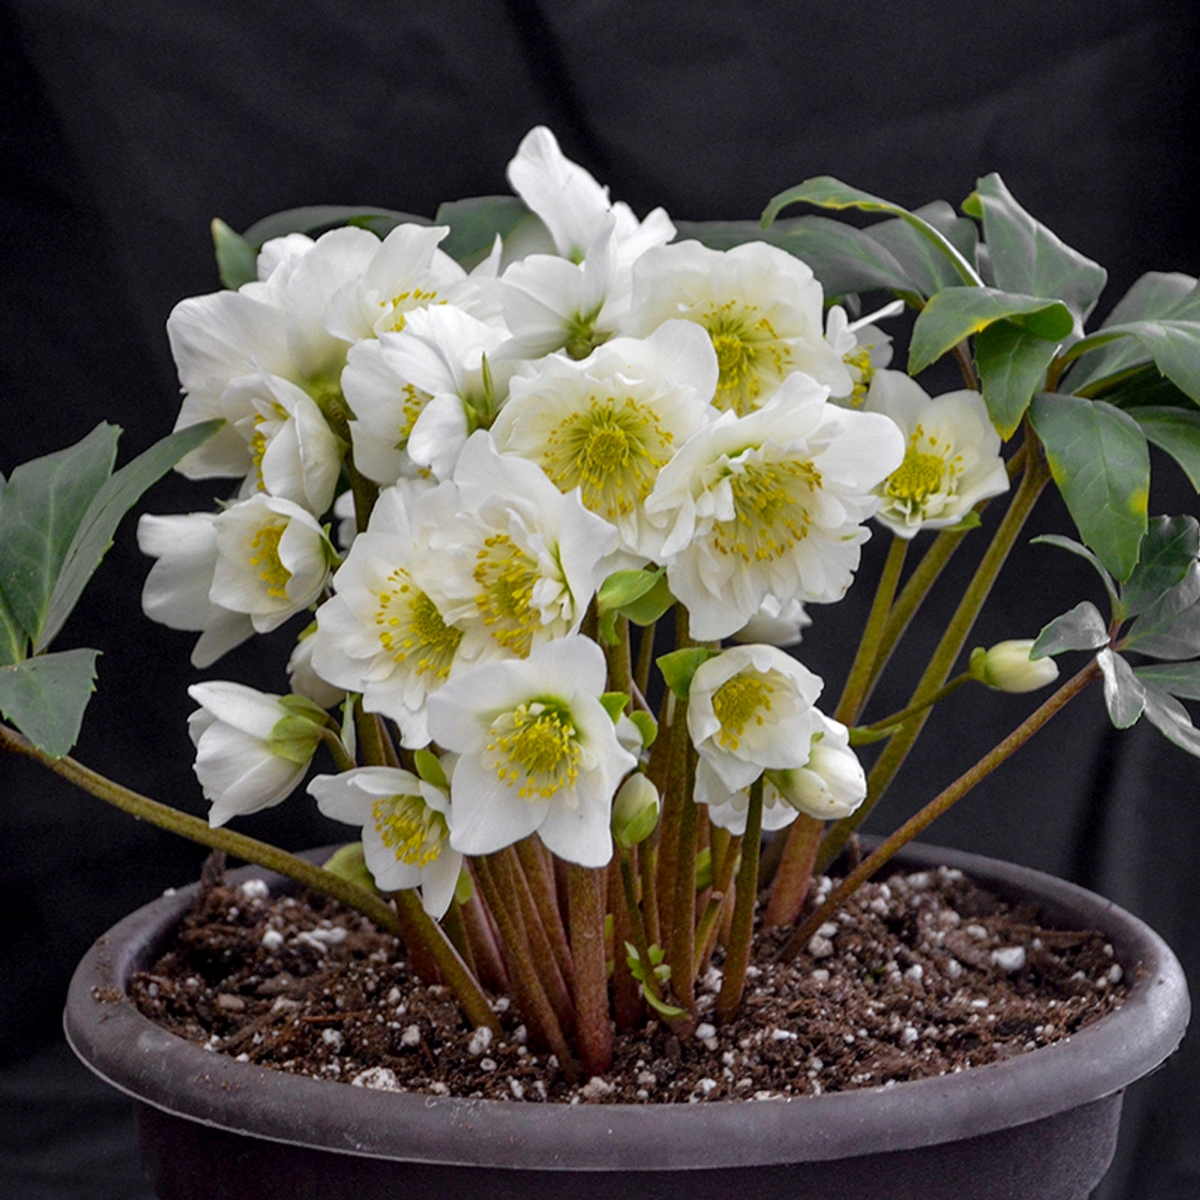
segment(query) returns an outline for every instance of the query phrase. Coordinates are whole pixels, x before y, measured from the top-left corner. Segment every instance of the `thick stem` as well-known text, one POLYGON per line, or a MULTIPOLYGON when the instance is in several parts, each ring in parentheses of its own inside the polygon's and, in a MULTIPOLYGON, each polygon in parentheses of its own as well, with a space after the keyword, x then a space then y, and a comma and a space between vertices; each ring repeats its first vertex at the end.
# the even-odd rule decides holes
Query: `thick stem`
POLYGON ((696 874, 699 827, 699 807, 693 799, 696 756, 685 727, 682 740, 686 760, 684 799, 680 815, 677 852, 671 884, 673 896, 671 923, 664 925, 670 939, 669 958, 673 988, 682 1005, 692 1011, 695 1003, 695 964, 696 874))
POLYGON ((400 759, 382 718, 378 713, 366 713, 359 702, 355 707, 355 716, 361 754, 365 764, 394 767, 400 767, 400 759))
POLYGON ((756 901, 763 803, 763 779, 761 775, 750 787, 747 823, 742 842, 741 866, 737 877, 737 889, 729 942, 726 949, 725 968, 721 989, 716 1002, 715 1015, 719 1022, 727 1022, 739 1008, 744 990, 746 971, 750 956, 756 901))
POLYGON ((811 884, 814 864, 825 826, 823 821, 802 812, 788 829, 786 846, 770 894, 764 918, 764 927, 792 924, 798 919, 811 884))
POLYGON ((651 668, 653 661, 654 641, 656 622, 642 628, 640 632, 640 638, 637 658, 634 670, 634 683, 639 693, 644 697, 647 693, 651 668))
POLYGON ((726 831, 713 827, 714 849, 717 843, 723 843, 723 851, 714 865, 713 883, 708 902, 697 925, 695 974, 698 978, 706 968, 716 943, 721 913, 729 906, 731 886, 734 870, 741 852, 742 839, 741 835, 729 835, 726 831))
MULTIPOLYGON (((612 975, 614 1016, 618 1030, 627 1031, 638 1025, 643 1018, 644 1010, 638 983, 629 968, 625 946, 627 942, 636 945, 629 904, 624 894, 622 865, 615 860, 610 862, 607 874, 608 906, 613 918, 613 971, 612 975)), ((623 860, 632 855, 633 851, 619 849, 618 853, 623 860)), ((632 883, 632 866, 629 870, 632 883)), ((635 891, 634 904, 637 903, 635 891)))
POLYGON ((790 961, 847 898, 907 844, 1020 748, 1078 693, 1101 675, 1098 664, 1093 660, 1063 685, 1013 731, 888 838, 853 870, 808 919, 798 927, 780 954, 781 960, 790 961))
POLYGON ((617 641, 615 645, 603 644, 608 666, 608 690, 619 691, 632 696, 634 680, 630 644, 630 623, 627 617, 618 617, 615 624, 616 628, 617 641))
POLYGON ((564 980, 570 985, 574 970, 566 929, 559 907, 551 860, 538 840, 534 834, 516 844, 515 849, 520 866, 549 941, 549 944, 564 980))
MULTIPOLYGON (((1051 475, 1044 457, 1030 441, 1025 471, 1015 495, 960 602, 911 698, 910 706, 921 706, 943 686, 969 635, 976 619, 1027 518, 1051 475)), ((867 799, 853 815, 836 823, 825 836, 814 869, 821 872, 837 857, 851 833, 855 831, 882 797, 923 729, 929 713, 927 709, 906 723, 888 743, 870 772, 867 799)))
POLYGON ((463 928, 474 959, 478 966, 478 976, 482 984, 496 994, 507 995, 511 986, 496 937, 491 918, 480 895, 476 891, 459 909, 463 928))
POLYGON ((571 950, 575 968, 575 987, 576 1034, 579 1052, 585 1072, 591 1076, 604 1075, 612 1065, 612 1027, 609 1009, 604 932, 605 875, 603 870, 591 869, 572 864, 569 868, 569 917, 571 950))
POLYGON ((897 727, 932 707, 972 680, 972 676, 969 671, 962 673, 945 684, 930 696, 915 704, 911 704, 899 711, 861 728, 864 732, 875 733, 897 727))

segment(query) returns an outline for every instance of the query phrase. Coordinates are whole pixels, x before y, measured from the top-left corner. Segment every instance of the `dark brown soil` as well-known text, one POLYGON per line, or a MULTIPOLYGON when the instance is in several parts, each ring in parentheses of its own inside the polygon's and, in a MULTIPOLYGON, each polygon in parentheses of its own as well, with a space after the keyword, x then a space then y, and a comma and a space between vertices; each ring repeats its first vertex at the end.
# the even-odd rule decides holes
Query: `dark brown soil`
POLYGON ((735 1097, 761 1099, 883 1085, 982 1066, 1060 1040, 1118 1006, 1126 990, 1111 948, 1095 933, 1041 929, 1030 911, 1013 910, 945 868, 868 884, 789 967, 772 960, 779 942, 761 938, 739 1020, 717 1028, 709 1018, 721 974, 715 965, 701 986, 700 1023, 692 1036, 680 1039, 659 1023, 618 1037, 615 1066, 606 1077, 572 1085, 553 1057, 528 1044, 518 1014, 501 998, 495 1005, 507 1032, 495 1041, 465 1025, 445 988, 424 986, 410 978, 400 945, 360 916, 320 897, 269 899, 261 883, 208 887, 165 955, 132 983, 133 999, 146 1016, 211 1050, 270 1067, 374 1088, 526 1101, 693 1102, 735 1097))

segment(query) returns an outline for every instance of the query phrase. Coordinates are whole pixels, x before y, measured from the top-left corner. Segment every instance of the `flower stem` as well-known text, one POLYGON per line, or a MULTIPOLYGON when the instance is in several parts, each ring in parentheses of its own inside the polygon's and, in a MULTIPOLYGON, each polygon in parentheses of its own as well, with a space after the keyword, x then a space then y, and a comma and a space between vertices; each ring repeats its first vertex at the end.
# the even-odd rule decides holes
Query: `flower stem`
POLYGON ((639 693, 643 696, 647 695, 649 679, 653 658, 656 623, 651 623, 641 629, 638 652, 634 674, 634 683, 639 693))
POLYGON ((824 821, 802 812, 788 829, 785 847, 771 890, 763 924, 767 927, 794 923, 798 919, 811 884, 814 863, 825 827, 824 821))
MULTIPOLYGON (((1021 483, 911 698, 910 707, 925 704, 944 684, 952 666, 960 654, 981 609, 1028 516, 1051 475, 1043 454, 1035 452, 1031 441, 1021 483)), ((815 870, 821 872, 836 858, 852 833, 856 831, 884 794, 921 732, 930 713, 927 708, 905 724, 888 743, 869 774, 867 799, 854 814, 837 822, 826 835, 817 857, 815 870)))
POLYGON ((718 827, 713 827, 714 841, 723 841, 727 844, 715 870, 710 897, 698 924, 696 935, 696 958, 695 973, 698 977, 706 967, 716 941, 717 923, 723 910, 728 904, 735 866, 741 853, 742 839, 740 835, 730 836, 718 827), (717 836, 724 833, 724 838, 717 836))
POLYGON ((741 865, 737 879, 736 896, 730 938, 726 950, 724 975, 714 1014, 719 1022, 726 1022, 734 1015, 740 1005, 745 984, 746 969, 749 963, 756 902, 763 804, 764 778, 760 775, 750 788, 746 827, 742 843, 741 865))
POLYGON ((915 704, 911 704, 897 712, 863 727, 863 731, 873 733, 902 725, 913 717, 932 707, 972 680, 973 676, 967 670, 945 684, 932 695, 915 704))
POLYGON ((515 844, 516 854, 529 892, 535 904, 555 959, 564 980, 571 982, 574 969, 566 930, 559 907, 552 866, 544 849, 536 839, 535 834, 515 844))
MULTIPOLYGON (((613 1006, 617 1029, 625 1032, 638 1025, 643 1018, 644 1008, 638 983, 629 966, 625 947, 627 942, 636 945, 630 908, 624 889, 622 864, 614 858, 607 869, 608 906, 613 922, 613 967, 612 976, 613 1006)), ((617 850, 621 859, 629 859, 633 850, 617 850)), ((628 869, 632 882, 632 865, 628 869)))
POLYGON ((613 1037, 609 1007, 604 933, 605 871, 570 864, 568 871, 569 889, 568 909, 572 958, 575 965, 574 987, 577 1043, 584 1070, 589 1076, 604 1075, 612 1065, 613 1037))
POLYGON ((780 953, 780 960, 789 962, 850 895, 906 845, 1022 746, 1076 695, 1101 674, 1094 659, 1063 685, 1005 738, 889 837, 851 872, 816 911, 795 931, 780 953))
POLYGON ((683 746, 685 784, 678 828, 678 840, 672 885, 673 897, 671 922, 663 926, 669 931, 671 976, 674 991, 681 1003, 690 1010, 695 1003, 695 945, 696 871, 699 828, 699 807, 693 799, 696 756, 684 724, 681 741, 683 746))

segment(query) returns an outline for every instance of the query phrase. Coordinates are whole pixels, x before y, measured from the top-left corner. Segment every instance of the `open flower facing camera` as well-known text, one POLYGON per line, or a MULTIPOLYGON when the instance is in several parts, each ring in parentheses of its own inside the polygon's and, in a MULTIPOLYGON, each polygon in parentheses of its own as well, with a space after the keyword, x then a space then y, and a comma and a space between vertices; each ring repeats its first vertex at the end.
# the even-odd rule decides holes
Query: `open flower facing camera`
POLYGON ((531 1041, 580 1079, 610 1067, 614 1033, 659 1021, 683 1038, 739 1012, 755 928, 771 931, 785 960, 807 946, 856 887, 1096 680, 1117 727, 1145 718, 1185 751, 1200 756, 1200 738, 1182 702, 1200 695, 1200 524, 1190 516, 1149 517, 1150 443, 1198 482, 1195 405, 1200 402, 1200 288, 1181 274, 1144 276, 1097 331, 1085 331, 1106 274, 1026 214, 996 175, 981 179, 959 214, 940 202, 915 213, 822 176, 775 197, 761 223, 674 225, 660 208, 641 221, 536 128, 508 166, 514 195, 445 203, 432 221, 383 210, 298 210, 268 218, 242 235, 213 223, 224 290, 179 303, 167 325, 185 396, 173 434, 114 474, 117 430, 104 424, 75 446, 0 478, 0 711, 0 742, 146 819, 297 878, 399 932, 453 993, 469 1023, 500 1033, 495 992, 504 985, 531 1041), (95 650, 49 650, 123 514, 172 465, 191 478, 228 481, 215 510, 141 517, 137 535, 150 564, 143 604, 152 620, 197 634, 192 663, 206 669, 252 636, 272 636, 295 693, 280 697, 221 680, 192 687, 196 775, 211 806, 207 824, 101 779, 69 758, 95 676, 95 650), (936 781, 926 806, 833 886, 825 873, 878 805, 936 704, 968 703, 974 684, 1013 694, 1059 685, 1039 705, 1014 699, 1011 732, 960 778, 936 781), (1052 479, 1079 531, 1038 539, 1090 562, 1109 612, 1084 599, 1032 638, 978 649, 955 675, 991 586, 1052 479), (865 716, 876 682, 952 554, 974 555, 974 576, 901 711, 865 716), (300 792, 315 760, 309 791, 325 814, 362 831, 361 847, 320 867, 246 839, 226 823, 300 792), (848 677, 824 681, 803 665, 806 641, 822 638, 822 610, 859 581, 862 545, 875 536, 889 545, 848 677), (964 386, 932 396, 913 377, 949 356, 964 386), (778 214, 796 204, 880 215, 874 226, 778 214), (913 311, 906 372, 891 365, 891 329, 905 307, 913 311), (702 1010, 698 987, 717 965, 719 996, 702 1010), (1056 659, 1083 656, 1064 682, 1056 659), (863 315, 863 295, 887 294, 863 315), (485 980, 475 965, 503 961, 485 980))

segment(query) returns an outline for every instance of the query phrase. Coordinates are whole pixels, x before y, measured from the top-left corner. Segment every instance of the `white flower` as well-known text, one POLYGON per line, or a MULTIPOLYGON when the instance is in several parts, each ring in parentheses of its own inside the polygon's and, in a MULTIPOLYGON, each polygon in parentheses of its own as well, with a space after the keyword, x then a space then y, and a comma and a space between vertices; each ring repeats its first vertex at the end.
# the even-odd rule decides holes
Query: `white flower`
POLYGON ((346 694, 345 688, 331 684, 321 677, 312 664, 313 635, 317 627, 314 620, 300 635, 289 658, 286 669, 291 692, 309 699, 324 709, 344 701, 346 694))
POLYGON ((146 616, 170 628, 201 633, 190 657, 194 667, 207 668, 228 651, 253 635, 255 630, 249 615, 214 604, 210 596, 217 559, 217 547, 214 512, 165 516, 145 514, 139 520, 137 534, 140 551, 156 559, 143 588, 142 603, 146 616))
MULTIPOLYGON (((709 819, 718 826, 737 836, 745 834, 749 804, 750 786, 735 790, 728 788, 709 764, 702 758, 697 765, 694 800, 707 806, 709 819)), ((783 798, 772 782, 770 775, 765 775, 763 782, 762 832, 771 832, 791 824, 798 814, 797 809, 783 798)))
POLYGON ((332 504, 341 469, 344 446, 313 399, 298 386, 276 375, 252 374, 233 380, 222 395, 221 405, 231 423, 243 437, 251 453, 251 469, 241 492, 246 496, 257 490, 300 504, 316 517, 324 514, 332 504))
POLYGON ((770 645, 749 645, 732 647, 703 662, 692 677, 687 708, 688 731, 701 759, 731 792, 748 786, 764 771, 801 766, 808 760, 812 726, 811 709, 822 687, 821 680, 784 652, 770 645))
POLYGON ((966 389, 932 398, 902 371, 876 371, 869 389, 864 411, 883 413, 896 422, 907 442, 903 462, 878 489, 884 503, 875 516, 898 536, 911 539, 921 528, 943 528, 958 523, 978 501, 1007 492, 1009 484, 1004 461, 1000 455, 1000 436, 992 426, 981 394, 966 389))
POLYGON ((462 854, 451 848, 448 838, 449 797, 445 791, 403 769, 366 766, 335 775, 320 775, 311 780, 307 790, 316 798, 321 813, 333 819, 361 826, 365 862, 381 892, 389 892, 420 887, 423 909, 436 920, 442 917, 451 905, 462 864, 462 854))
POLYGON ((870 535, 863 523, 881 503, 872 491, 903 458, 903 440, 895 424, 885 417, 835 407, 826 402, 826 390, 798 372, 788 377, 769 405, 741 419, 730 411, 696 433, 661 471, 645 507, 663 540, 652 556, 667 565, 669 588, 688 608, 693 636, 702 641, 731 636, 759 612, 765 598, 772 595, 782 608, 794 600, 832 603, 843 595, 858 564, 861 543, 870 535))
POLYGON ((665 244, 675 235, 674 227, 662 208, 653 210, 641 224, 626 204, 610 202, 607 191, 589 172, 564 157, 551 130, 539 125, 527 134, 507 168, 508 179, 515 192, 548 228, 560 256, 580 263, 595 240, 612 221, 617 252, 623 260, 630 263, 650 247, 665 244))
POLYGON ((444 488, 425 489, 405 482, 380 493, 367 530, 356 535, 346 559, 333 578, 334 595, 317 611, 317 630, 312 639, 312 663, 318 675, 332 683, 362 694, 364 711, 384 713, 400 726, 404 746, 417 747, 427 744, 426 698, 448 678, 462 642, 462 631, 450 625, 421 584, 422 566, 437 567, 417 535, 423 527, 453 520, 457 513, 457 493, 444 488))
POLYGON ((474 292, 464 269, 437 247, 449 232, 449 227, 402 224, 393 229, 382 242, 372 236, 373 252, 360 270, 332 295, 323 319, 329 332, 347 342, 361 342, 387 331, 402 331, 410 313, 422 307, 454 301, 463 302, 474 292))
POLYGON ((213 525, 217 554, 209 596, 213 603, 232 611, 248 614, 256 632, 268 633, 318 599, 327 579, 333 553, 325 532, 310 513, 293 502, 260 494, 230 505, 217 515, 213 525))
POLYGON ((660 471, 684 442, 717 414, 710 404, 718 373, 715 358, 705 333, 690 322, 667 322, 645 340, 621 338, 602 346, 580 363, 556 355, 541 362, 533 372, 513 378, 510 398, 491 431, 499 448, 536 462, 561 491, 579 488, 584 505, 619 528, 622 546, 633 554, 648 554, 644 503, 660 471))
POLYGON ((301 388, 322 409, 340 404, 340 378, 349 340, 331 335, 324 326, 326 308, 336 292, 363 272, 379 246, 378 238, 363 229, 348 227, 331 231, 315 241, 297 234, 265 247, 259 263, 269 274, 234 291, 223 291, 182 301, 168 319, 168 334, 185 396, 175 428, 183 428, 213 417, 223 417, 230 423, 180 462, 179 470, 190 477, 243 476, 255 469, 246 421, 252 429, 257 410, 256 397, 270 402, 270 388, 261 393, 253 384, 226 398, 226 390, 241 377, 277 376, 301 388))
POLYGON ((820 820, 839 819, 850 815, 861 805, 867 794, 867 781, 861 764, 849 744, 849 730, 842 724, 813 708, 813 733, 808 760, 803 766, 770 772, 770 780, 786 804, 820 820))
POLYGON ((1034 660, 1029 657, 1035 639, 1014 639, 1000 642, 987 649, 978 646, 971 654, 969 669, 973 678, 997 690, 1017 694, 1037 690, 1055 681, 1059 675, 1059 668, 1052 658, 1046 657, 1034 660))
POLYGON ((325 714, 309 701, 297 696, 279 697, 234 682, 212 681, 190 686, 189 695, 202 706, 189 717, 188 730, 197 752, 194 768, 206 798, 212 802, 208 820, 213 827, 225 824, 232 816, 248 814, 280 803, 300 784, 320 739, 325 714))
POLYGON ((466 854, 489 854, 536 832, 548 848, 561 858, 590 868, 606 865, 612 854, 610 815, 614 793, 623 776, 636 765, 636 758, 619 744, 612 719, 599 700, 607 685, 604 652, 592 641, 573 635, 538 647, 525 659, 486 664, 455 677, 429 699, 429 726, 434 739, 443 747, 460 754, 451 783, 451 845, 466 854))
POLYGON ((757 613, 740 629, 731 635, 731 640, 741 643, 764 643, 781 647, 797 644, 802 638, 802 630, 812 624, 812 619, 807 614, 802 603, 794 599, 782 605, 775 597, 768 595, 763 600, 757 613))
POLYGON ((718 408, 745 415, 763 406, 788 376, 800 370, 830 388, 834 395, 850 395, 854 384, 841 355, 825 340, 822 317, 823 291, 806 264, 776 247, 761 243, 747 243, 726 251, 713 250, 691 240, 649 250, 634 266, 634 290, 626 332, 644 335, 672 317, 694 321, 708 330, 721 369, 715 402, 718 408))
POLYGON ((836 395, 835 399, 851 407, 860 408, 865 400, 869 385, 876 371, 887 366, 892 358, 891 337, 873 322, 903 312, 904 302, 898 300, 873 313, 852 322, 839 304, 829 308, 826 324, 826 340, 841 357, 846 366, 853 384, 852 392, 848 396, 836 395))
POLYGON ((607 564, 616 539, 616 529, 584 508, 577 490, 564 496, 535 464, 511 455, 499 455, 487 431, 477 431, 463 447, 452 479, 427 493, 455 514, 427 527, 423 537, 429 561, 423 584, 447 622, 463 630, 462 656, 466 661, 527 655, 534 646, 577 631, 596 588, 612 568, 607 564))

